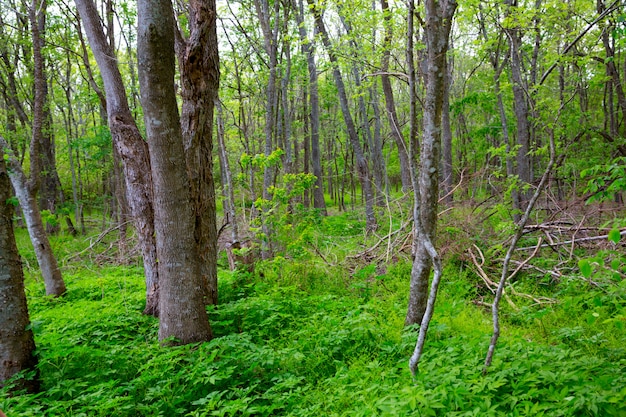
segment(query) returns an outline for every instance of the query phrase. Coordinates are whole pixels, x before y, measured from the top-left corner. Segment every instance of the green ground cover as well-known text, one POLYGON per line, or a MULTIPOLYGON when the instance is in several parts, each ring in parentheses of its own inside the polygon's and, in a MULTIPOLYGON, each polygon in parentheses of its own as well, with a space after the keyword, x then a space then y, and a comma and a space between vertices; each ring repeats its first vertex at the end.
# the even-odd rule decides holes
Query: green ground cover
MULTIPOLYGON (((317 256, 281 257, 258 265, 254 273, 220 270, 220 306, 209 310, 215 338, 209 343, 163 348, 157 342, 158 322, 153 318, 142 315, 144 294, 142 271, 138 265, 98 265, 85 258, 70 260, 69 256, 90 242, 61 236, 55 244, 63 263, 69 293, 62 299, 47 299, 35 270, 27 268, 27 290, 40 363, 41 393, 12 396, 0 391, 0 408, 10 416, 491 416, 626 416, 626 332, 624 328, 626 284, 622 281, 609 286, 594 286, 574 274, 548 287, 528 278, 517 283, 518 290, 556 297, 559 303, 535 306, 515 298, 516 309, 504 305, 504 328, 491 369, 485 377, 481 372, 491 330, 489 312, 474 302, 481 291, 478 279, 461 260, 447 262, 434 320, 431 325, 419 373, 414 380, 406 366, 417 336, 413 329, 403 330, 410 266, 406 260, 399 259, 378 276, 368 264, 347 268, 344 262, 322 262, 317 256)), ((346 233, 349 216, 319 221, 300 245, 315 244, 323 254, 338 253, 364 239, 362 235, 346 233)), ((20 244, 25 261, 32 264, 28 247, 20 230, 20 244)))

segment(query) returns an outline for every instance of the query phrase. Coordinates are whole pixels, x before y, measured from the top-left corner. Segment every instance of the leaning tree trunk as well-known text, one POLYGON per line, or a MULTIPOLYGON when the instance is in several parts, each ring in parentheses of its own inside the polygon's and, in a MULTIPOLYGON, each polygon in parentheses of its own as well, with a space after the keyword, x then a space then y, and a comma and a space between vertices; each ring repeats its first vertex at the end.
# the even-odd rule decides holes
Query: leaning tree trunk
POLYGON ((159 310, 159 341, 175 337, 175 343, 189 343, 210 340, 212 336, 205 306, 205 286, 200 275, 196 249, 194 213, 191 200, 189 180, 187 176, 182 134, 174 84, 175 67, 174 38, 174 13, 170 0, 138 0, 138 27, 137 48, 140 92, 149 147, 154 191, 154 205, 155 229, 160 278, 159 310))
POLYGON ((13 232, 13 208, 9 202, 11 194, 11 189, 4 161, 0 159, 0 389, 4 387, 6 381, 19 372, 29 370, 35 371, 35 378, 17 380, 16 390, 26 389, 30 393, 38 390, 39 386, 37 375, 37 358, 35 354, 35 344, 32 332, 29 328, 29 316, 24 286, 24 279, 22 267, 13 232))
POLYGON ((214 0, 190 0, 189 5, 189 38, 185 40, 179 35, 177 45, 181 76, 182 109, 181 122, 187 170, 191 188, 191 195, 195 220, 195 238, 201 278, 206 284, 206 304, 218 304, 217 273, 217 239, 215 193, 212 156, 213 146, 213 125, 214 103, 217 97, 220 76, 216 26, 216 8, 214 0))
POLYGON ((128 105, 126 93, 115 55, 108 42, 103 31, 102 24, 93 0, 74 0, 81 17, 93 53, 100 70, 106 94, 106 105, 109 125, 114 145, 122 159, 126 184, 126 193, 143 257, 144 271, 146 283, 146 307, 143 313, 158 316, 159 282, 154 224, 153 193, 148 146, 141 136, 128 105))
POLYGON ((332 65, 334 79, 338 92, 341 109, 351 145, 355 156, 358 175, 365 201, 366 208, 366 230, 369 232, 377 230, 377 223, 374 210, 374 197, 370 175, 367 163, 349 107, 348 99, 338 61, 337 57, 331 44, 330 38, 323 21, 321 11, 313 0, 308 0, 309 5, 313 14, 318 29, 332 65))
POLYGON ((39 184, 39 178, 41 171, 40 145, 42 140, 44 121, 44 93, 46 81, 44 77, 43 66, 42 46, 43 42, 39 33, 38 14, 41 10, 38 0, 34 0, 29 9, 33 44, 33 72, 35 88, 33 104, 32 133, 30 148, 30 178, 26 177, 17 158, 13 154, 4 138, 0 137, 0 146, 8 157, 11 180, 20 204, 35 253, 44 281, 47 295, 60 296, 67 290, 46 233, 36 198, 39 184))

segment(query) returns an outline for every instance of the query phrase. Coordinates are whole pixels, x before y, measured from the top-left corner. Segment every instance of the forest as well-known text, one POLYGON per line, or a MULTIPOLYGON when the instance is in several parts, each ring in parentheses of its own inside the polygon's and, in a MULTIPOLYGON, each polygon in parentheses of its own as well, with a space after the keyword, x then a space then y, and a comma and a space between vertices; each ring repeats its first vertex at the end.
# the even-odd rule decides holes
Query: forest
POLYGON ((176 0, 0 0, 0 416, 626 416, 626 6, 622 0, 176 0))

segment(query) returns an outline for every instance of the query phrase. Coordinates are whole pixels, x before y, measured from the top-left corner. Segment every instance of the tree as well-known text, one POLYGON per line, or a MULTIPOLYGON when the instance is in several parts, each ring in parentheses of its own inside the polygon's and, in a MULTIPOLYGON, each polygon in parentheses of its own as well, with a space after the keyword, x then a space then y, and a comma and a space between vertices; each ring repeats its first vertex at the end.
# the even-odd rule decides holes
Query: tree
MULTIPOLYGON (((423 132, 421 144, 419 174, 415 159, 415 154, 411 155, 413 160, 413 168, 412 172, 414 191, 414 243, 415 251, 411 276, 409 304, 405 324, 421 323, 425 333, 428 325, 422 319, 429 318, 426 312, 429 304, 428 287, 431 265, 435 263, 437 280, 441 274, 438 256, 434 248, 436 233, 439 180, 439 169, 441 150, 442 124, 442 113, 450 109, 443 109, 444 97, 446 93, 447 55, 452 19, 457 5, 454 0, 449 0, 438 3, 433 0, 428 0, 425 4, 425 20, 422 22, 426 47, 426 51, 422 65, 424 69, 425 87, 426 91, 423 112, 423 132)), ((433 279, 433 287, 436 291, 436 279, 433 279)), ((413 12, 410 8, 409 20, 413 12)))
POLYGON ((323 188, 322 171, 319 140, 320 136, 320 113, 317 69, 313 44, 309 41, 304 22, 304 13, 303 0, 298 0, 296 17, 303 51, 306 56, 308 73, 309 77, 308 82, 308 90, 310 110, 309 118, 310 128, 311 163, 312 163, 313 173, 316 177, 316 183, 313 192, 313 202, 314 208, 319 209, 323 215, 327 214, 323 188))
POLYGON ((213 125, 214 103, 217 98, 220 74, 216 27, 216 8, 214 0, 189 0, 188 13, 189 37, 185 40, 180 31, 176 31, 176 46, 181 76, 181 94, 183 99, 181 117, 181 122, 188 178, 190 183, 194 216, 196 251, 200 264, 200 274, 207 290, 206 296, 207 304, 218 304, 217 283, 217 239, 215 193, 213 174, 213 125))
POLYGON ((358 175, 365 201, 366 221, 366 229, 371 232, 377 229, 377 223, 374 210, 374 195, 367 161, 364 154, 353 118, 350 111, 345 85, 337 57, 335 53, 328 33, 323 20, 322 11, 316 3, 312 0, 308 0, 315 22, 332 65, 333 76, 339 97, 341 109, 349 139, 351 145, 355 156, 358 175))
POLYGON ((138 0, 138 36, 137 49, 140 91, 149 148, 154 194, 154 211, 156 243, 160 277, 159 312, 160 321, 159 338, 162 342, 172 337, 182 344, 208 340, 212 337, 204 302, 205 287, 200 276, 196 249, 194 220, 189 181, 187 176, 182 134, 174 84, 175 67, 174 36, 174 16, 171 0, 138 0))
POLYGON ((28 327, 30 322, 24 286, 24 279, 21 261, 16 245, 13 230, 13 208, 11 204, 11 188, 4 160, 0 158, 0 389, 4 386, 6 381, 20 371, 35 371, 35 378, 23 378, 17 381, 16 389, 25 389, 30 392, 38 391, 37 367, 37 358, 35 354, 35 344, 32 331, 28 327))
POLYGON ((39 13, 43 13, 38 0, 34 0, 29 9, 29 20, 31 24, 34 90, 32 125, 32 132, 30 146, 30 171, 28 179, 24 173, 18 160, 3 137, 0 137, 0 147, 9 164, 9 175, 24 215, 30 237, 45 284, 47 295, 60 296, 67 290, 46 233, 37 200, 41 171, 41 160, 40 153, 45 121, 45 97, 46 83, 42 50, 43 41, 41 37, 39 22, 39 13))
POLYGON ((126 184, 126 194, 131 211, 143 258, 144 272, 146 280, 146 314, 158 315, 159 276, 154 226, 153 190, 148 146, 142 137, 130 110, 124 85, 114 53, 103 31, 102 24, 93 0, 74 0, 84 24, 88 39, 102 77, 106 96, 106 107, 109 125, 113 142, 122 159, 126 184))

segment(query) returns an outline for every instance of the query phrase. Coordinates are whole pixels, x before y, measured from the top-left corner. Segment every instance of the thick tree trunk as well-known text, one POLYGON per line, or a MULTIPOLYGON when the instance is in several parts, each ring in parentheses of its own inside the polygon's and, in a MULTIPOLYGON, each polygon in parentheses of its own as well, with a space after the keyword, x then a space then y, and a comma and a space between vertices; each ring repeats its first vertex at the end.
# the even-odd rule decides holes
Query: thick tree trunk
POLYGON ((433 261, 433 247, 436 237, 437 216, 442 127, 442 112, 450 109, 443 109, 447 68, 447 52, 452 18, 457 4, 452 0, 439 3, 429 0, 426 5, 427 9, 424 29, 426 44, 426 52, 422 65, 426 86, 423 114, 423 134, 420 155, 419 176, 416 170, 417 166, 414 161, 412 173, 415 192, 414 217, 415 256, 411 273, 410 294, 405 325, 421 323, 427 308, 429 278, 433 261))
POLYGON ((20 257, 16 245, 13 229, 13 208, 8 202, 11 195, 11 189, 4 161, 0 159, 0 388, 4 387, 4 383, 17 373, 26 370, 36 371, 36 377, 17 381, 16 390, 25 389, 29 392, 36 392, 39 388, 37 364, 33 334, 29 327, 30 322, 24 286, 24 279, 20 257))
POLYGON ((218 304, 217 273, 217 239, 215 193, 213 174, 213 122, 214 106, 219 85, 219 62, 217 46, 216 19, 216 8, 214 0, 190 0, 189 5, 189 38, 184 40, 179 36, 177 46, 181 76, 181 91, 183 100, 181 118, 181 123, 188 179, 189 177, 195 222, 195 231, 196 251, 199 262, 200 274, 207 290, 205 295, 207 304, 218 304))
POLYGON ((338 92, 340 104, 349 139, 355 156, 357 172, 365 201, 366 219, 366 230, 369 232, 377 230, 377 223, 374 210, 374 197, 370 175, 368 166, 349 107, 347 95, 337 59, 324 23, 322 17, 321 11, 313 0, 308 0, 310 6, 318 29, 332 65, 334 79, 338 92))
POLYGON ((212 336, 205 307, 205 285, 200 276, 197 255, 193 206, 191 201, 189 180, 187 176, 182 135, 174 85, 175 64, 174 59, 174 16, 171 0, 138 0, 138 62, 140 91, 149 146, 154 192, 154 205, 155 229, 160 277, 159 312, 159 341, 175 338, 175 343, 189 343, 210 340, 212 336))
POLYGON ((100 69, 106 94, 108 120, 114 145, 122 158, 126 183, 126 193, 143 257, 144 271, 146 282, 146 306, 144 313, 158 316, 159 282, 154 224, 153 191, 148 146, 141 136, 128 105, 125 89, 115 56, 103 32, 101 21, 93 0, 75 0, 79 12, 96 61, 100 69))
MULTIPOLYGON (((318 85, 318 79, 314 48, 309 40, 304 23, 304 13, 303 0, 298 0, 298 12, 296 15, 302 47, 307 59, 307 64, 309 79, 309 83, 310 127, 310 142, 311 162, 313 173, 316 177, 315 187, 313 191, 313 206, 321 211, 322 215, 327 216, 327 211, 324 198, 323 177, 319 140, 320 134, 320 115, 318 85)), ((305 145, 305 154, 307 149, 305 145)))

